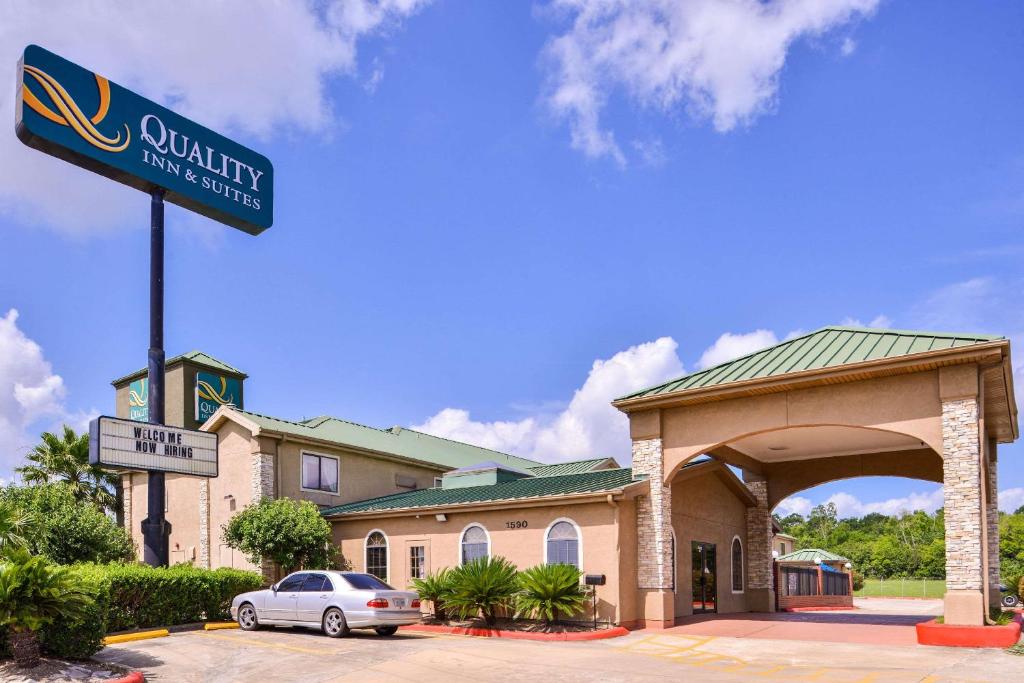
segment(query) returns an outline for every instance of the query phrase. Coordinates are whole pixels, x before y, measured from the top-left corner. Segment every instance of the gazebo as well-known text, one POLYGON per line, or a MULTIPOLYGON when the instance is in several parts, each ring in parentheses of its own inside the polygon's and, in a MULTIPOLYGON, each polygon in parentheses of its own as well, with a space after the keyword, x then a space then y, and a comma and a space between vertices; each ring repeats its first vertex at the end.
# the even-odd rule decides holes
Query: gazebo
POLYGON ((851 564, 847 558, 821 549, 809 548, 796 551, 779 557, 775 561, 775 579, 777 606, 779 610, 816 608, 821 609, 849 609, 853 607, 852 594, 853 590, 851 564))

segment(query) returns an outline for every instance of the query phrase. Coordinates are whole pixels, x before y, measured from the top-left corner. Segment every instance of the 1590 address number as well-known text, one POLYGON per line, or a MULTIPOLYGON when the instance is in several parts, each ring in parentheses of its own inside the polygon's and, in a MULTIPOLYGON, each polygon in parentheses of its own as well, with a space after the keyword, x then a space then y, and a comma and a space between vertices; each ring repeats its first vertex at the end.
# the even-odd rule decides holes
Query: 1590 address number
POLYGON ((520 529, 528 527, 528 522, 524 520, 519 520, 515 521, 506 521, 506 528, 511 529, 520 529))

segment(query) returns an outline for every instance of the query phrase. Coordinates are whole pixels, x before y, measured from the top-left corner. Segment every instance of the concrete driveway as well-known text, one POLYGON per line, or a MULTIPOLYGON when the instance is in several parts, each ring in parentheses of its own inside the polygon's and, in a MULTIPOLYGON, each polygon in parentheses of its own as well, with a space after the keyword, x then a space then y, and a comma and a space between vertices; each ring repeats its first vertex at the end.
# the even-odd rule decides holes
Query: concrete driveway
POLYGON ((830 643, 688 635, 657 631, 640 631, 612 640, 576 643, 553 643, 414 634, 385 638, 359 633, 344 639, 330 639, 311 631, 280 629, 248 633, 239 631, 191 632, 107 647, 96 658, 143 670, 150 681, 202 682, 253 681, 272 683, 280 681, 503 681, 573 681, 698 680, 703 681, 806 680, 894 682, 993 681, 1024 680, 1024 659, 1000 651, 830 643))
POLYGON ((664 631, 672 635, 814 641, 887 645, 917 645, 915 624, 927 621, 942 613, 942 600, 866 598, 854 600, 854 610, 790 613, 741 613, 725 615, 700 615, 686 618, 684 623, 664 631))

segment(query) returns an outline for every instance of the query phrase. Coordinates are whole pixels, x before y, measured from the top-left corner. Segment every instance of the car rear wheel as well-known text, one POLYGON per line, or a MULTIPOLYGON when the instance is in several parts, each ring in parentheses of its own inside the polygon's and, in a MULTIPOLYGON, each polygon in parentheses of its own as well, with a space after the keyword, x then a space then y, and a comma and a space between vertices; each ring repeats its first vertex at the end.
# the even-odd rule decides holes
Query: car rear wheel
POLYGON ((383 626, 375 628, 376 633, 380 636, 393 636, 397 632, 398 628, 397 626, 383 626))
POLYGON ((238 621, 239 625, 242 630, 251 631, 257 630, 259 626, 258 618, 254 607, 250 603, 245 603, 239 607, 238 616, 238 621))
POLYGON ((1015 595, 1009 594, 1002 597, 1002 605, 1010 608, 1015 607, 1018 601, 1018 597, 1015 595))
POLYGON ((325 612, 322 623, 323 632, 330 637, 335 638, 342 637, 348 634, 349 630, 346 620, 342 611, 337 608, 330 608, 325 612))

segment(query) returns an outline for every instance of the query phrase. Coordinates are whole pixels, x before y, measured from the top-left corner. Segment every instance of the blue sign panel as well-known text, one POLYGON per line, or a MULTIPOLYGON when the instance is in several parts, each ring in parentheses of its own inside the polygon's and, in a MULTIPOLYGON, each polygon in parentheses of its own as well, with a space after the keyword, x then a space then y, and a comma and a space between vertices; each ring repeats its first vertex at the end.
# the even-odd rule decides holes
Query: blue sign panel
POLYGON ((16 131, 19 138, 27 145, 146 192, 158 187, 166 190, 166 200, 254 235, 270 227, 273 221, 273 167, 267 158, 34 44, 27 47, 19 64, 18 102, 16 108, 16 131))
POLYGON ((241 382, 236 378, 231 378, 201 371, 196 374, 195 403, 195 420, 201 424, 205 422, 221 405, 232 405, 238 408, 242 408, 241 382))
POLYGON ((131 382, 129 386, 129 419, 136 421, 148 422, 148 378, 143 378, 131 382))

